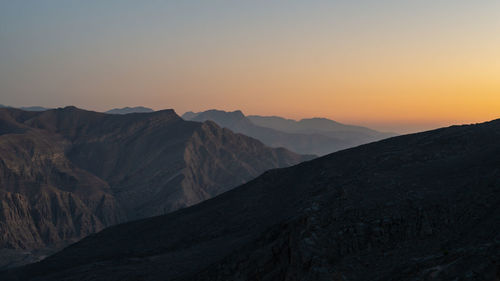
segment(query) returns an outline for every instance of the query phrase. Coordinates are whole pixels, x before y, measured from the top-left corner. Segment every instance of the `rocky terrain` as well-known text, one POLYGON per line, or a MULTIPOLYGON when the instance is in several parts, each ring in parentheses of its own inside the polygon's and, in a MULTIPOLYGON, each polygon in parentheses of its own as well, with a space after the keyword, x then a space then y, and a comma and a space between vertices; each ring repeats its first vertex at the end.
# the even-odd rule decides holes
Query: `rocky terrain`
POLYGON ((393 138, 342 151, 288 168, 271 170, 246 184, 199 204, 165 215, 114 226, 88 237, 41 262, 0 273, 0 280, 335 280, 476 280, 491 281, 500 279, 500 141, 500 119, 482 124, 457 126, 393 138))
POLYGON ((211 122, 200 123, 184 121, 171 110, 142 114, 113 115, 81 110, 73 107, 41 112, 30 112, 14 109, 0 109, 0 268, 33 261, 46 255, 50 250, 59 248, 109 226, 134 219, 163 214, 206 200, 245 182, 272 168, 289 166, 311 158, 295 154, 284 149, 272 149, 253 139, 221 128, 211 122))
POLYGON ((322 118, 306 119, 297 121, 276 117, 246 116, 240 111, 229 112, 217 110, 210 110, 198 113, 190 112, 186 112, 182 117, 186 120, 199 121, 201 122, 209 120, 213 121, 222 127, 228 128, 233 131, 253 137, 272 147, 284 147, 295 152, 305 154, 325 155, 339 150, 344 149, 394 136, 394 134, 384 133, 378 132, 367 128, 341 124, 331 120, 322 118))

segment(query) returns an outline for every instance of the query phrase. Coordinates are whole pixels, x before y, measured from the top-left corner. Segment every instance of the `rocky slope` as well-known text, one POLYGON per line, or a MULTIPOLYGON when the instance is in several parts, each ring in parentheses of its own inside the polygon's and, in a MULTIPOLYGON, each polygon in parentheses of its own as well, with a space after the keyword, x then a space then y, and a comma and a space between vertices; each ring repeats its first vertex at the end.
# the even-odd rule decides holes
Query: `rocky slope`
POLYGON ((476 125, 458 126, 394 138, 342 151, 288 168, 269 171, 251 182, 194 206, 166 215, 110 227, 71 246, 39 263, 2 273, 1 280, 479 280, 492 281, 500 278, 500 141, 500 120, 476 125))
POLYGON ((58 248, 116 223, 162 214, 203 201, 251 179, 268 169, 292 165, 310 158, 298 155, 282 149, 272 149, 255 140, 219 127, 213 123, 186 122, 170 110, 144 114, 111 115, 81 110, 73 107, 41 112, 29 112, 13 109, 0 109, 0 250, 0 265, 8 266, 33 260, 32 251, 45 253, 43 249, 58 248), (21 256, 14 257, 16 249, 21 256))
POLYGON ((267 145, 274 147, 284 147, 293 151, 304 154, 310 154, 323 155, 347 148, 393 136, 393 134, 382 133, 366 128, 341 124, 331 120, 318 118, 312 119, 306 119, 299 121, 289 120, 278 117, 245 116, 241 111, 228 112, 217 110, 210 110, 198 113, 190 112, 186 112, 182 117, 187 120, 200 121, 210 120, 215 122, 220 126, 258 139, 267 145))

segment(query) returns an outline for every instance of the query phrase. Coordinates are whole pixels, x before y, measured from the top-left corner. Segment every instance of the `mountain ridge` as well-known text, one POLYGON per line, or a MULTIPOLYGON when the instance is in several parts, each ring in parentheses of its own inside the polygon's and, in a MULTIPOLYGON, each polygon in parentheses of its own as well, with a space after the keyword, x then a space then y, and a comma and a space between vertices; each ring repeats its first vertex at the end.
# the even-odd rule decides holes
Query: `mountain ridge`
POLYGON ((150 108, 141 106, 138 106, 134 107, 128 107, 118 108, 114 108, 105 112, 105 113, 110 114, 122 114, 141 113, 149 113, 154 112, 154 110, 150 108))
POLYGON ((255 124, 288 132, 302 133, 307 132, 314 132, 328 134, 328 132, 345 132, 356 131, 368 134, 378 134, 390 136, 395 136, 396 134, 388 132, 380 132, 366 127, 354 125, 348 125, 323 117, 319 117, 305 118, 298 120, 289 119, 277 116, 269 116, 249 115, 248 118, 255 124))
MULTIPOLYGON (((27 111, 43 111, 52 109, 53 108, 49 108, 38 106, 24 106, 17 108, 19 109, 27 111)), ((1 104, 0 103, 0 108, 16 108, 14 107, 8 106, 1 104)))
POLYGON ((287 166, 312 158, 295 154, 285 150, 273 149, 265 146, 257 140, 222 129, 212 122, 201 123, 182 120, 173 110, 117 115, 82 110, 75 107, 67 107, 41 112, 29 112, 16 109, 0 109, 0 207, 0 245, 1 249, 36 250, 73 242, 108 226, 125 221, 167 213, 202 201, 249 180, 270 168, 287 166))
POLYGON ((480 124, 456 126, 392 138, 341 151, 287 168, 270 170, 250 182, 194 206, 166 215, 114 226, 75 244, 39 263, 2 273, 6 279, 41 280, 85 280, 90 276, 96 280, 160 280, 433 280, 456 280, 459 276, 466 280, 497 280, 500 269, 497 263, 500 253, 499 225, 500 179, 500 147, 500 119, 480 124))
POLYGON ((267 145, 274 147, 283 147, 302 154, 308 154, 323 155, 351 147, 393 136, 394 134, 386 133, 382 133, 366 128, 357 126, 345 125, 326 118, 319 118, 303 119, 299 121, 277 117, 245 116, 241 110, 229 112, 218 110, 208 110, 201 112, 186 112, 181 117, 187 120, 200 121, 212 120, 221 126, 232 130, 255 138, 260 140, 267 145))

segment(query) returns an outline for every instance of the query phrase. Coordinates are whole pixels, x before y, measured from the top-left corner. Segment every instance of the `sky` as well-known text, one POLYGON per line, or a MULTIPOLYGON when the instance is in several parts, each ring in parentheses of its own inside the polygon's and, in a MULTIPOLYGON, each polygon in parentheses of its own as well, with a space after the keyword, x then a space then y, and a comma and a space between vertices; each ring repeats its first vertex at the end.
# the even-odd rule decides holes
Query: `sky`
POLYGON ((439 0, 279 1, 273 0, 257 1, 99 1, 95 0, 75 1, 16 1, 0 0, 0 104, 15 106, 36 105, 50 107, 72 105, 98 111, 127 106, 146 106, 155 109, 173 108, 179 113, 211 109, 240 110, 249 115, 275 115, 296 119, 314 117, 326 117, 344 123, 368 126, 376 129, 401 133, 417 131, 455 124, 474 123, 500 118, 500 0, 439 0))

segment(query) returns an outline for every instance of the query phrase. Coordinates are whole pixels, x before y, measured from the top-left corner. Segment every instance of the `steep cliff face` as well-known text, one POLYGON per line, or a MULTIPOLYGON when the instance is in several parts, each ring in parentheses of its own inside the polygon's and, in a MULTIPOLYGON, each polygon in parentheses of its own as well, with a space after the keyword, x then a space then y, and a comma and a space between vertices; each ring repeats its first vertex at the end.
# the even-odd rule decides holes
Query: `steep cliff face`
MULTIPOLYGON (((66 157, 64 153, 69 144, 61 138, 50 136, 43 132, 33 130, 23 134, 3 134, 0 138, 0 249, 39 249, 47 247, 60 247, 72 241, 78 240, 107 226, 124 221, 125 215, 118 206, 117 202, 111 194, 109 186, 104 181, 72 164, 66 157)), ((13 259, 5 260, 5 265, 9 265, 13 259)))
POLYGON ((73 163, 97 176, 107 182, 111 188, 113 194, 124 209, 131 220, 161 214, 182 207, 182 205, 171 207, 170 203, 180 192, 181 172, 185 167, 183 154, 186 144, 193 133, 202 124, 193 122, 186 122, 180 119, 171 109, 150 114, 103 115, 97 124, 92 124, 81 126, 75 123, 68 126, 70 130, 63 127, 56 129, 73 139, 73 143, 67 154, 73 163), (74 132, 75 128, 80 128, 80 132, 74 132))
POLYGON ((68 144, 63 139, 49 136, 42 132, 35 131, 19 135, 4 135, 0 137, 0 187, 1 198, 0 229, 0 247, 23 248, 35 248, 55 243, 72 238, 79 239, 106 226, 122 221, 124 216, 110 192, 109 186, 103 181, 89 173, 74 166, 64 155, 64 151, 68 144))
MULTIPOLYGON (((251 179, 268 169, 292 165, 309 158, 283 150, 271 149, 256 140, 221 129, 212 123, 187 122, 178 117, 173 110, 144 114, 112 115, 86 111, 71 107, 43 112, 28 112, 12 109, 0 109, 0 249, 29 250, 60 247, 111 225, 129 220, 162 214, 203 201, 251 179)), ((8 258, 5 264, 10 264, 14 258, 8 258)), ((0 250, 0 267, 2 264, 2 254, 0 250)))
POLYGON ((101 280, 369 280, 498 280, 500 251, 500 141, 500 120, 476 125, 458 126, 394 138, 346 150, 288 168, 272 170, 241 186, 197 205, 162 216, 132 222, 108 228, 71 246, 39 263, 3 273, 0 277, 9 280, 101 280))
POLYGON ((265 171, 273 168, 290 166, 312 157, 306 157, 295 154, 285 149, 274 149, 264 146, 258 140, 252 139, 240 134, 234 134, 230 130, 221 128, 212 122, 207 121, 194 132, 186 146, 184 157, 186 167, 183 172, 184 179, 182 183, 183 189, 183 198, 188 198, 187 205, 192 205, 227 191, 256 177, 265 171), (233 177, 236 173, 239 177, 233 177))

